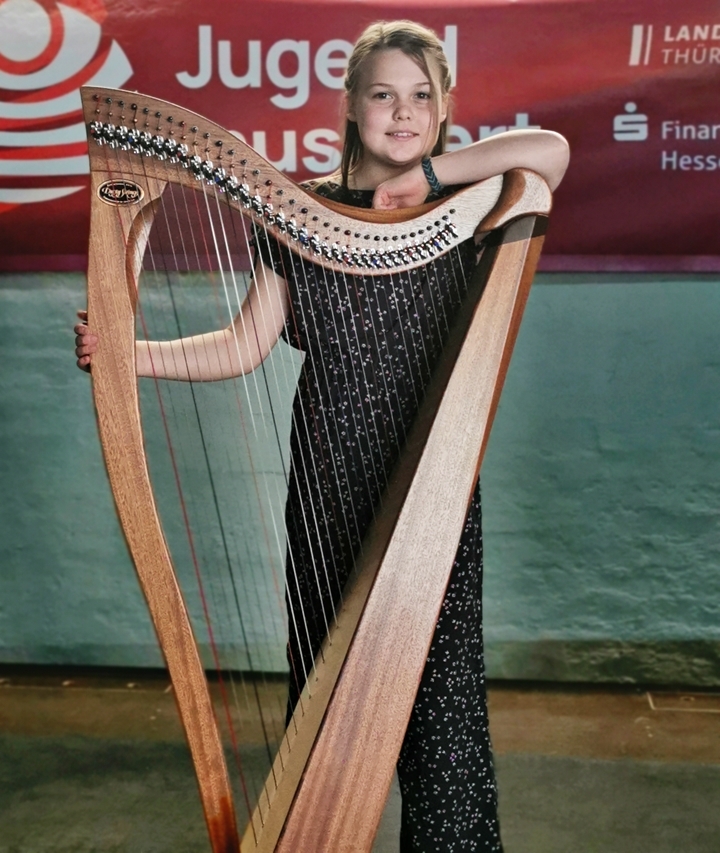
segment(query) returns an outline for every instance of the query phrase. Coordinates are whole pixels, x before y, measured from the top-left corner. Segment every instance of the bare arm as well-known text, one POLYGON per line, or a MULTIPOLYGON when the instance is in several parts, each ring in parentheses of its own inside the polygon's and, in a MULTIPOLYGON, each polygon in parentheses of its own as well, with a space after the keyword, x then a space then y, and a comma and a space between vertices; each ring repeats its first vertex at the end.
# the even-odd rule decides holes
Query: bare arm
MULTIPOLYGON (((540 174, 553 191, 559 185, 569 163, 569 147, 564 137, 552 131, 536 130, 513 130, 490 137, 463 148, 432 158, 432 165, 439 182, 444 186, 473 183, 515 168, 525 168, 540 174)), ((390 209, 422 203, 430 189, 421 166, 417 164, 406 172, 379 185, 373 200, 373 206, 382 209, 390 209)))
MULTIPOLYGON (((171 341, 140 341, 136 342, 137 375, 141 376, 188 381, 206 381, 223 379, 251 372, 262 362, 276 343, 284 324, 288 308, 287 285, 281 277, 258 261, 253 282, 239 312, 226 329, 171 341)), ((97 337, 85 324, 75 326, 76 336, 76 353, 79 367, 87 370, 98 345, 97 337)))

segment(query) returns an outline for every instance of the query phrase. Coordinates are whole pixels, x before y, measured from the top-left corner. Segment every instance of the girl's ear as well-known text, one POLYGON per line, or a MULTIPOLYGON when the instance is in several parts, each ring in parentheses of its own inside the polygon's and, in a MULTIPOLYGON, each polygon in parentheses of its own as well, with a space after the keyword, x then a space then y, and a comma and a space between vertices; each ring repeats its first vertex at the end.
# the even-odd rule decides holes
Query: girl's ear
POLYGON ((354 106, 353 99, 345 93, 343 97, 344 101, 344 109, 346 118, 350 121, 356 121, 355 109, 354 106))
POLYGON ((442 124, 442 122, 446 120, 448 114, 449 102, 449 94, 443 94, 442 98, 439 116, 439 120, 438 124, 442 124))

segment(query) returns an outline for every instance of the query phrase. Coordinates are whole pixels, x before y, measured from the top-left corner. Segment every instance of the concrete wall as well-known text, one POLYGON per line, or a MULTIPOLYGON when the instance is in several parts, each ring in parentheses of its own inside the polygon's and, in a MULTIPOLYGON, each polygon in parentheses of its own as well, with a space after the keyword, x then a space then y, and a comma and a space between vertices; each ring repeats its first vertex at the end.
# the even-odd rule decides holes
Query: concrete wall
POLYGON ((720 293, 717 280, 699 279, 544 276, 534 289, 485 470, 487 553, 487 630, 491 672, 514 677, 607 678, 713 683, 720 681, 720 525, 717 513, 720 502, 720 360, 718 356, 720 293))
MULTIPOLYGON (((720 684, 720 526, 720 361, 717 342, 720 323, 720 281, 716 278, 569 276, 544 275, 533 289, 483 472, 486 552, 485 613, 489 673, 494 677, 648 681, 703 684, 720 684)), ((82 277, 73 275, 6 275, 0 278, 1 435, 0 462, 0 662, 151 666, 161 661, 115 518, 97 441, 87 378, 75 368, 71 354, 73 311, 84 304, 82 277)), ((167 404, 185 410, 179 430, 191 436, 197 411, 222 456, 210 476, 195 462, 204 449, 186 444, 192 509, 202 523, 204 508, 217 501, 224 521, 209 532, 202 546, 231 568, 209 587, 210 606, 222 611, 236 594, 258 600, 268 617, 230 624, 218 638, 228 665, 247 666, 233 639, 244 632, 256 667, 270 669, 283 666, 281 554, 268 571, 265 553, 276 536, 271 517, 281 515, 281 459, 266 458, 262 514, 246 487, 250 461, 236 452, 243 430, 257 433, 258 448, 268 446, 262 434, 275 424, 252 425, 246 401, 230 405, 246 412, 234 435, 221 428, 229 422, 227 398, 216 385, 201 387, 199 400, 176 384, 167 404)), ((274 354, 288 391, 275 407, 286 408, 298 362, 287 349, 274 354)), ((155 476, 173 492, 161 441, 152 437, 148 446, 155 476)), ((168 532, 182 572, 192 576, 191 556, 179 525, 168 532)), ((144 388, 147 419, 161 432, 153 388, 144 388)), ((199 328, 215 325, 202 297, 195 307, 199 328)), ((192 612, 201 610, 198 592, 189 592, 192 612)))

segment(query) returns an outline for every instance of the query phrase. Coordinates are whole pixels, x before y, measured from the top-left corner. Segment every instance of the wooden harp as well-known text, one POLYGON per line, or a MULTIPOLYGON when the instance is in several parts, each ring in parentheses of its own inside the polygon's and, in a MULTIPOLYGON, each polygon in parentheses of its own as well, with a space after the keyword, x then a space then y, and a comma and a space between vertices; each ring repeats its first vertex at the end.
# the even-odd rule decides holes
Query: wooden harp
POLYGON ((535 173, 517 170, 464 189, 443 201, 408 210, 385 213, 343 207, 308 194, 225 130, 192 112, 136 93, 87 86, 82 93, 90 150, 92 207, 88 278, 88 319, 104 344, 93 359, 92 380, 101 442, 120 520, 167 664, 195 768, 213 852, 370 851, 420 679, 540 250, 552 198, 546 185, 535 173), (202 664, 156 508, 143 445, 135 370, 135 316, 143 257, 157 205, 178 184, 232 208, 243 220, 267 231, 293 253, 342 275, 377 275, 423 265, 474 236, 480 248, 479 261, 408 440, 353 573, 339 615, 276 756, 270 778, 242 835, 238 832, 227 768, 202 664))

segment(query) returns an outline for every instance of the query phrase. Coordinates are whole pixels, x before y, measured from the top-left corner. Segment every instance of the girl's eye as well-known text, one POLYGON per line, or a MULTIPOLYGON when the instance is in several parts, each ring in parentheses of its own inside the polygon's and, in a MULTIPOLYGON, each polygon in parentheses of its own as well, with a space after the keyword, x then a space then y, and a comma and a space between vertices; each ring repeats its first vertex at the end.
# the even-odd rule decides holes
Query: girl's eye
POLYGON ((430 100, 431 98, 431 93, 429 92, 423 91, 419 91, 416 96, 420 99, 423 100, 430 100))
POLYGON ((390 94, 388 92, 384 92, 380 91, 382 92, 376 92, 373 96, 373 98, 383 100, 390 98, 390 94))

